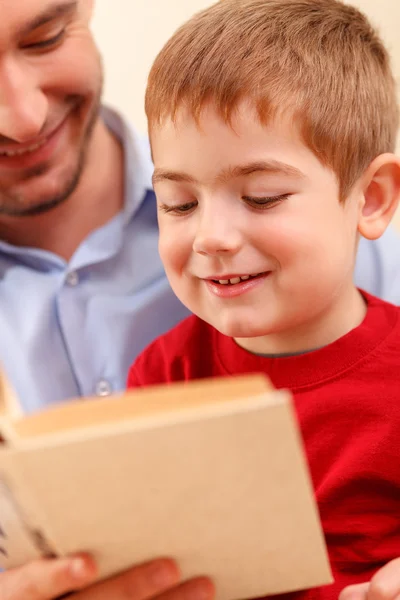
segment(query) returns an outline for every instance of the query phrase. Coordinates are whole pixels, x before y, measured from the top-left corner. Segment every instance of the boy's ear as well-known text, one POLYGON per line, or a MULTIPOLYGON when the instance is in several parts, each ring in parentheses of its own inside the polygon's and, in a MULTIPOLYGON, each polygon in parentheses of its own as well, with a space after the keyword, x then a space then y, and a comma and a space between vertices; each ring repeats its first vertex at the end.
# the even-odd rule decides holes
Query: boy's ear
POLYGON ((366 238, 372 240, 379 238, 384 232, 391 220, 398 206, 400 197, 400 159, 393 154, 387 153, 379 156, 373 161, 367 169, 362 178, 363 198, 363 204, 361 211, 358 228, 361 235, 366 238))

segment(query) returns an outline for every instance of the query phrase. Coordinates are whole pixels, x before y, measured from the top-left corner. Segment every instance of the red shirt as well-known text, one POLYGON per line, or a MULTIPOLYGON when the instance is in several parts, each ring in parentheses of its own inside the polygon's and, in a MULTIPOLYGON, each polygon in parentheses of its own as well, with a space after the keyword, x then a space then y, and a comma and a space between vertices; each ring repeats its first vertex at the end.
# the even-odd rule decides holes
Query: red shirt
POLYGON ((277 388, 289 388, 293 394, 335 579, 335 584, 314 590, 288 595, 298 600, 336 600, 340 590, 347 585, 369 580, 375 571, 393 558, 400 557, 400 309, 366 294, 368 305, 367 315, 361 325, 327 347, 298 356, 271 358, 254 355, 240 348, 235 342, 196 317, 190 317, 150 345, 131 368, 127 386, 132 387, 207 377, 260 372, 266 373, 277 388))

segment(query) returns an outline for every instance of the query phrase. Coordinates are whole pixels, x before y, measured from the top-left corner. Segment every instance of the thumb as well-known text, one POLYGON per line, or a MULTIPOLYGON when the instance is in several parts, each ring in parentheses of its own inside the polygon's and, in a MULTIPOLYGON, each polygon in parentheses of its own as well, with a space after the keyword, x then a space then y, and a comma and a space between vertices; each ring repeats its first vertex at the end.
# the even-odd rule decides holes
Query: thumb
POLYGON ((96 567, 92 559, 86 555, 78 555, 73 557, 35 560, 23 566, 0 573, 0 600, 51 600, 63 594, 79 589, 88 585, 92 582, 96 574, 96 567))

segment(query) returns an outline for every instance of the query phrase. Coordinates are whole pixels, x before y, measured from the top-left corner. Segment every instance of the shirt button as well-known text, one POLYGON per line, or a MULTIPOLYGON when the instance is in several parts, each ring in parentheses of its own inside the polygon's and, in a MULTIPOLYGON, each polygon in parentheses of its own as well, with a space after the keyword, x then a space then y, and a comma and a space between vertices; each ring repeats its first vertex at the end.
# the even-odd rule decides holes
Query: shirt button
POLYGON ((79 282, 79 277, 76 271, 72 271, 68 273, 66 279, 66 283, 71 286, 76 286, 79 282))
POLYGON ((96 395, 101 397, 105 397, 110 395, 112 391, 112 387, 110 383, 106 380, 102 379, 97 382, 96 387, 96 395))

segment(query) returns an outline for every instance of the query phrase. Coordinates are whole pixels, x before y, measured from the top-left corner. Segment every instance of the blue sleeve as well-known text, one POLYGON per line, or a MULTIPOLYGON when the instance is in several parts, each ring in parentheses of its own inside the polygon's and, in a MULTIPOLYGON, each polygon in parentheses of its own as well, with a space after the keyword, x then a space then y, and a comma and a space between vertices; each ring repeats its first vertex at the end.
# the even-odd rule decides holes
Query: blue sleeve
POLYGON ((400 236, 392 226, 386 231, 382 237, 377 240, 371 241, 361 238, 358 251, 355 272, 355 284, 360 288, 372 294, 400 306, 400 236))

